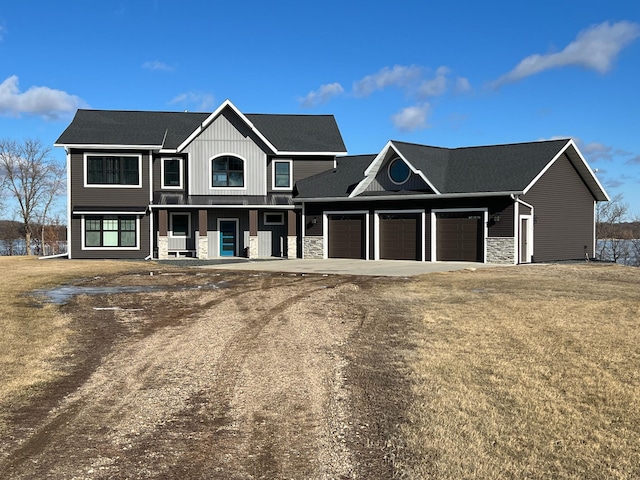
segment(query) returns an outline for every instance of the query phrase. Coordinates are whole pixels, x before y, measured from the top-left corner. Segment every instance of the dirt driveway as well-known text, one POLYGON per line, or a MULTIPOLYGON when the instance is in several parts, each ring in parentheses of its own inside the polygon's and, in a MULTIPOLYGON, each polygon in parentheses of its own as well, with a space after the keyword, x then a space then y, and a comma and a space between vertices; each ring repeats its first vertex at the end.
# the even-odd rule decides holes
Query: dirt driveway
POLYGON ((104 479, 109 478, 251 479, 304 478, 391 478, 403 452, 394 428, 402 419, 411 394, 406 378, 404 353, 413 321, 394 303, 393 292, 407 280, 341 276, 184 270, 121 275, 86 280, 82 286, 152 286, 157 289, 148 292, 76 296, 59 309, 71 318, 75 335, 60 366, 66 371, 64 377, 35 394, 27 404, 17 405, 10 414, 9 434, 0 445, 0 470, 6 478, 104 479))

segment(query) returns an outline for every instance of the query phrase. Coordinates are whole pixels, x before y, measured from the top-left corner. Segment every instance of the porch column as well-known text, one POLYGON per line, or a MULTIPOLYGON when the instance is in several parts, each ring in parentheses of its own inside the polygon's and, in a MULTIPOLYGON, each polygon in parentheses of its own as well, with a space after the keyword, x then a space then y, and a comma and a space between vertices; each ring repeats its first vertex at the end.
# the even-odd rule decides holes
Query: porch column
POLYGON ((168 230, 168 214, 167 210, 159 210, 158 213, 158 234, 157 232, 158 259, 168 259, 168 247, 169 249, 167 232, 168 230))
POLYGON ((249 258, 256 258, 259 256, 258 241, 258 210, 249 210, 249 254, 249 258))
POLYGON ((197 254, 198 258, 203 259, 208 259, 209 248, 208 241, 208 217, 207 210, 199 210, 199 218, 198 220, 199 230, 197 250, 197 254))
POLYGON ((293 210, 289 210, 287 214, 287 258, 298 258, 297 239, 297 213, 293 210))

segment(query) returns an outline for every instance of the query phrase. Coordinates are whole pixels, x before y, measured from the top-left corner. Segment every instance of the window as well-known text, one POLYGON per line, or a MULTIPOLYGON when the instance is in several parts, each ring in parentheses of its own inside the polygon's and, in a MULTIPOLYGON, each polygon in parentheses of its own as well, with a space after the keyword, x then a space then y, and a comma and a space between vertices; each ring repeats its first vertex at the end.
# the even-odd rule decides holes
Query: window
POLYGON ((284 212, 265 212, 263 217, 264 225, 284 225, 284 212))
POLYGON ((103 216, 88 216, 84 218, 84 246, 88 248, 133 248, 137 247, 137 220, 135 216, 129 215, 107 215, 103 216))
POLYGON ((274 190, 279 189, 287 189, 287 190, 292 188, 291 180, 292 176, 291 173, 292 165, 292 161, 288 160, 274 160, 272 163, 272 182, 274 190))
POLYGON ((403 184, 408 180, 410 175, 410 171, 409 167, 401 158, 396 158, 390 162, 388 170, 388 175, 390 179, 393 183, 398 185, 403 184))
POLYGON ((244 187, 244 162, 242 159, 232 156, 223 156, 212 159, 212 187, 244 187))
POLYGON ((190 237, 190 213, 170 213, 170 237, 190 237))
POLYGON ((123 156, 105 155, 85 155, 86 181, 86 185, 121 186, 141 186, 140 177, 141 159, 140 155, 123 156))
POLYGON ((162 188, 175 188, 177 189, 182 188, 183 171, 182 166, 182 158, 163 158, 161 166, 162 188))

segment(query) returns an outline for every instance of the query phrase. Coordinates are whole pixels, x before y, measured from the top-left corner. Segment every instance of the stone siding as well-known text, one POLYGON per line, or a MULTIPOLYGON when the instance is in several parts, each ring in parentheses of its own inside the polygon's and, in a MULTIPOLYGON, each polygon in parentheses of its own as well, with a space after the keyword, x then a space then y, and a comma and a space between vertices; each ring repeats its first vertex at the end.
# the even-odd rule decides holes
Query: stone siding
POLYGON ((303 245, 303 253, 305 259, 321 259, 324 257, 323 244, 323 237, 305 237, 303 245))
POLYGON ((490 237, 486 239, 487 245, 487 263, 508 264, 514 264, 514 237, 490 237))
POLYGON ((158 236, 158 259, 167 259, 169 258, 168 251, 168 244, 169 246, 168 237, 166 236, 158 236))
POLYGON ((287 239, 287 258, 295 259, 298 255, 297 248, 297 237, 295 236, 288 236, 287 239))
POLYGON ((249 239, 249 258, 258 258, 259 256, 259 245, 258 236, 250 236, 249 239))
POLYGON ((200 236, 198 239, 198 250, 197 254, 199 259, 208 259, 209 247, 208 237, 204 236, 200 236))

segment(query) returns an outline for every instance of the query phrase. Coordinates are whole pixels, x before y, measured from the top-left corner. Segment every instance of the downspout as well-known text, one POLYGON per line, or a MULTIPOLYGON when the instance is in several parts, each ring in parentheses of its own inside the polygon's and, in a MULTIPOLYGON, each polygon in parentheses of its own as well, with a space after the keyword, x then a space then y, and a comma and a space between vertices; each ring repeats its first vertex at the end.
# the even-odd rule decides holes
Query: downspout
POLYGON ((71 252, 71 220, 72 216, 71 201, 71 155, 69 147, 65 147, 66 157, 67 179, 67 251, 68 259, 72 259, 71 252))
MULTIPOLYGON (((151 206, 153 203, 153 161, 152 150, 149 150, 149 218, 149 255, 145 259, 145 260, 149 259, 153 257, 154 232, 153 213, 151 206)), ((163 148, 164 146, 164 137, 163 139, 163 148)), ((166 137, 166 131, 165 133, 165 139, 166 137)))

